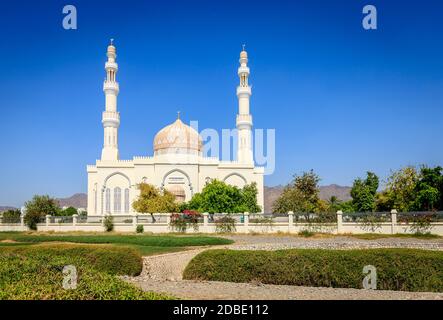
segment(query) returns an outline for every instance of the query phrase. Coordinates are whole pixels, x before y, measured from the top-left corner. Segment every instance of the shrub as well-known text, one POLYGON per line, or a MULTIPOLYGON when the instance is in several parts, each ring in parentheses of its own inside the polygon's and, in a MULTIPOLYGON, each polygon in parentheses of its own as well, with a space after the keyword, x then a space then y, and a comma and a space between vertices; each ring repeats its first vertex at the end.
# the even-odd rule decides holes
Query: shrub
POLYGON ((265 216, 261 217, 253 218, 249 219, 249 223, 253 224, 257 224, 259 225, 272 227, 274 222, 274 220, 272 216, 270 217, 266 217, 265 216))
POLYGON ((136 226, 136 233, 143 233, 144 231, 144 226, 139 224, 139 225, 136 226))
POLYGON ((32 230, 37 230, 37 224, 43 221, 44 217, 41 213, 33 211, 32 211, 25 213, 24 221, 28 228, 32 230))
POLYGON ((113 231, 114 229, 113 217, 111 216, 106 216, 104 219, 104 226, 106 231, 109 232, 113 231))
POLYGON ((61 210, 56 200, 46 195, 43 196, 35 195, 31 201, 27 201, 25 204, 26 211, 25 220, 26 225, 32 230, 37 230, 37 223, 41 222, 46 215, 53 215, 53 216, 57 215, 61 210))
POLYGON ((198 231, 199 227, 198 223, 200 218, 202 217, 202 215, 196 211, 190 210, 183 210, 185 211, 181 214, 173 214, 171 215, 170 226, 175 231, 184 233, 187 229, 192 227, 194 231, 198 231))
POLYGON ((184 272, 184 279, 193 279, 214 281, 245 282, 257 281, 268 284, 345 288, 362 288, 363 274, 363 266, 372 265, 377 268, 377 289, 386 290, 420 291, 443 292, 443 252, 412 249, 383 249, 349 250, 295 249, 290 250, 264 251, 207 250, 199 254, 189 263, 184 272))
POLYGON ((78 213, 77 209, 71 206, 65 209, 60 211, 58 215, 63 216, 72 216, 78 214, 78 213))
POLYGON ((136 275, 141 272, 142 264, 141 258, 136 251, 130 248, 119 248, 108 246, 62 245, 36 245, 34 246, 27 246, 3 248, 0 254, 0 299, 89 299, 104 299, 108 300, 119 299, 167 299, 167 296, 142 291, 117 277, 119 275, 136 275), (76 289, 66 290, 62 286, 64 277, 62 270, 65 265, 74 265, 77 271, 78 279, 76 289))
POLYGON ((8 210, 2 213, 2 222, 5 223, 20 223, 20 218, 21 214, 20 210, 8 210))
POLYGON ((382 224, 385 220, 384 220, 383 216, 375 213, 369 213, 362 216, 362 229, 367 231, 374 232, 381 228, 382 224))
POLYGON ((220 218, 215 221, 216 228, 216 232, 219 233, 228 233, 235 232, 236 229, 235 224, 235 219, 233 218, 228 214, 220 218))
POLYGON ((399 222, 407 224, 412 232, 417 235, 426 234, 430 233, 432 226, 431 224, 437 216, 436 214, 431 212, 432 213, 420 214, 408 213, 399 215, 398 220, 399 222))
POLYGON ((298 232, 299 237, 300 236, 305 237, 310 237, 314 236, 315 233, 312 231, 305 229, 298 232))

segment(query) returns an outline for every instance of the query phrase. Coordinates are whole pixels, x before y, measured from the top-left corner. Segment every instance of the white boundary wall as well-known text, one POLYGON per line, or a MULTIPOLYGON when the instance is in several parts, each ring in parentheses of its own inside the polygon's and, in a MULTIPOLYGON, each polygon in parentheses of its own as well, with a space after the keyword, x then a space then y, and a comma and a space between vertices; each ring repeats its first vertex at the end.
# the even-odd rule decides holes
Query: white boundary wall
MULTIPOLYGON (((254 223, 250 222, 249 213, 231 215, 237 220, 235 233, 288 233, 295 234, 305 230, 317 232, 336 234, 365 234, 369 233, 386 234, 408 234, 415 233, 410 224, 397 223, 397 214, 394 210, 391 214, 391 222, 378 223, 375 227, 369 227, 363 223, 353 222, 343 222, 341 211, 337 213, 337 222, 333 223, 317 224, 313 223, 309 224, 297 222, 294 222, 294 214, 290 211, 286 217, 282 217, 271 223, 254 223)), ((173 232, 169 225, 171 214, 155 214, 157 222, 150 222, 150 215, 143 214, 135 214, 131 215, 124 215, 114 216, 118 221, 114 222, 114 231, 119 232, 135 232, 137 225, 143 225, 144 232, 161 233, 173 232)), ((37 231, 70 232, 104 232, 103 216, 88 216, 86 221, 82 222, 76 214, 69 222, 57 222, 57 217, 46 216, 45 222, 37 224, 37 231)), ((198 224, 199 226, 198 230, 188 229, 187 233, 216 233, 216 227, 214 223, 210 221, 208 213, 203 213, 203 222, 198 224)), ((29 231, 24 222, 24 218, 22 215, 20 223, 11 224, 5 223, 0 223, 0 232, 13 231, 29 231)), ((443 236, 443 222, 433 222, 427 231, 438 235, 443 236)))

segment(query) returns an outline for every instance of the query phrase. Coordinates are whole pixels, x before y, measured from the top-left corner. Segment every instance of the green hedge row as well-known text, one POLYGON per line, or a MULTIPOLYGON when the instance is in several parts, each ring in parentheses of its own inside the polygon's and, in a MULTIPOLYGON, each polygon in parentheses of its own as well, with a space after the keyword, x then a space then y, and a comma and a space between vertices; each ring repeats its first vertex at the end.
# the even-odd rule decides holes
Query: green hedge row
POLYGON ((0 251, 0 299, 104 299, 108 300, 121 299, 164 299, 169 298, 160 294, 144 292, 130 284, 125 282, 116 276, 121 275, 136 275, 141 272, 142 262, 140 255, 134 250, 129 248, 118 248, 110 246, 72 245, 64 244, 62 245, 42 245, 2 247, 0 251), (76 289, 69 290, 63 289, 63 268, 67 265, 73 265, 77 268, 78 280, 78 285, 76 289))
POLYGON ((184 272, 184 279, 237 282, 247 282, 256 281, 268 284, 346 288, 362 288, 363 274, 363 268, 366 264, 375 266, 377 271, 377 289, 388 290, 413 291, 443 292, 443 252, 409 249, 382 249, 348 250, 296 249, 289 250, 265 251, 208 250, 199 254, 189 263, 184 272))

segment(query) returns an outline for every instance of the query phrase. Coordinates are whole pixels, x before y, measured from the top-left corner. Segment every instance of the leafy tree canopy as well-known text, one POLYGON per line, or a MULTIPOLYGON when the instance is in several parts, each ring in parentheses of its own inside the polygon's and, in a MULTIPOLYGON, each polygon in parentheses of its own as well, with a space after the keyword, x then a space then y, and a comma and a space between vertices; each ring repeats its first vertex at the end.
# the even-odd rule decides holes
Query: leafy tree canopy
POLYGON ((443 168, 439 166, 432 168, 426 166, 422 166, 420 172, 420 178, 415 187, 416 197, 412 207, 415 210, 423 210, 430 211, 439 209, 443 211, 443 177, 442 172, 443 168))
POLYGON ((319 189, 318 184, 320 180, 319 176, 312 170, 308 172, 305 172, 301 175, 293 175, 293 181, 285 187, 280 197, 274 202, 273 209, 273 213, 285 213, 290 211, 310 213, 323 211, 321 208, 325 206, 320 202, 319 195, 319 189))
POLYGON ((39 196, 41 195, 35 195, 32 200, 25 203, 26 214, 25 217, 25 222, 31 230, 36 230, 37 222, 41 221, 41 218, 47 215, 54 215, 52 216, 58 215, 61 210, 58 203, 55 199, 50 197, 47 195, 39 196))
POLYGON ((355 179, 351 191, 352 203, 355 210, 359 212, 371 212, 375 210, 376 206, 376 202, 375 202, 377 190, 379 185, 379 178, 375 174, 371 172, 367 172, 367 176, 364 180, 360 178, 355 179))
POLYGON ((196 193, 190 201, 182 205, 180 209, 196 210, 200 212, 217 213, 233 213, 248 212, 253 213, 262 211, 260 207, 257 203, 257 196, 258 192, 256 183, 247 184, 241 189, 235 186, 229 185, 221 181, 215 179, 205 185, 201 193, 196 193))
POLYGON ((65 209, 60 211, 59 215, 62 216, 72 216, 78 214, 78 213, 77 209, 71 206, 65 209))
POLYGON ((178 210, 178 206, 175 201, 175 196, 167 190, 160 190, 152 185, 146 183, 142 183, 138 185, 140 193, 137 199, 133 202, 132 206, 137 212, 144 213, 162 213, 175 212, 178 210))
POLYGON ((34 214, 42 216, 51 215, 57 215, 61 210, 57 200, 46 195, 35 195, 32 200, 26 202, 25 204, 26 214, 34 214))

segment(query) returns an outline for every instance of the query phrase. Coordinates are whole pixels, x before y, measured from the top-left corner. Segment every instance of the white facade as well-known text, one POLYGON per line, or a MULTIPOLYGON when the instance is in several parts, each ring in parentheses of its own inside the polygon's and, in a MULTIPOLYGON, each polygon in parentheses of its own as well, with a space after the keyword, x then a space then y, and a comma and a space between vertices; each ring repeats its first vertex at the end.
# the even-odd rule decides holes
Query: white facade
POLYGON ((154 138, 154 155, 150 157, 135 157, 131 160, 120 160, 118 149, 118 130, 120 122, 120 115, 117 109, 117 98, 119 91, 119 86, 116 77, 118 66, 116 62, 116 49, 111 43, 107 52, 108 60, 105 65, 107 77, 104 83, 104 89, 106 105, 102 120, 104 131, 104 141, 101 159, 96 161, 96 165, 87 165, 88 179, 88 215, 95 215, 111 214, 115 215, 133 213, 132 203, 138 195, 137 183, 146 182, 161 188, 166 188, 175 194, 178 201, 189 201, 195 193, 201 192, 205 185, 210 179, 217 179, 239 187, 255 182, 258 189, 258 204, 263 208, 264 204, 263 193, 263 182, 264 168, 254 166, 252 144, 252 118, 250 114, 249 103, 251 92, 248 82, 249 72, 247 65, 247 53, 243 50, 240 55, 240 66, 238 72, 240 79, 240 84, 237 89, 239 107, 236 124, 238 131, 238 140, 237 161, 221 161, 216 158, 202 157, 202 143, 199 134, 192 128, 183 123, 179 118, 173 123, 160 130, 154 138))

